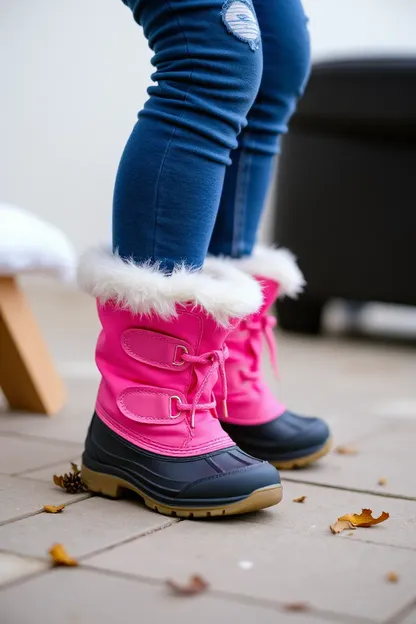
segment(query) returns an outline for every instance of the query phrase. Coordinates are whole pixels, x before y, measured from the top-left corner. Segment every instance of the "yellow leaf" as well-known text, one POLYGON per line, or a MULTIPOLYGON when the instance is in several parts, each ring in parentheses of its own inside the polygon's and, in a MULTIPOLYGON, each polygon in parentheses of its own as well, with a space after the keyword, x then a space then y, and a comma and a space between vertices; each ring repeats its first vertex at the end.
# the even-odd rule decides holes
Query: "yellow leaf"
POLYGON ((330 529, 333 534, 337 534, 345 530, 348 530, 355 529, 355 526, 350 522, 346 520, 338 519, 334 524, 330 525, 330 529))
POLYGON ((187 583, 183 584, 177 582, 172 580, 166 580, 167 584, 176 594, 181 595, 191 595, 198 594, 202 592, 207 590, 209 586, 208 582, 199 575, 192 575, 187 583))
POLYGON ((62 504, 58 506, 49 505, 45 505, 43 508, 44 511, 48 513, 58 513, 62 511, 66 505, 62 504))
POLYGON ((335 452, 338 454, 343 455, 356 455, 357 453, 356 449, 355 449, 351 447, 343 446, 339 446, 335 448, 335 452))
POLYGON ((340 521, 347 521, 351 523, 354 527, 361 527, 366 528, 383 522, 389 518, 389 513, 384 512, 377 518, 373 518, 371 509, 362 509, 361 514, 347 514, 337 519, 340 521))
POLYGON ((299 503, 303 503, 306 500, 307 496, 305 495, 298 497, 293 499, 293 502, 299 503))
POLYGON ((53 475, 53 480, 55 484, 59 487, 63 488, 63 477, 62 475, 58 476, 59 475, 53 475))
POLYGON ((389 572, 386 577, 388 582, 393 583, 397 583, 399 579, 399 576, 394 572, 389 572))
POLYGON ((51 556, 54 565, 59 566, 78 566, 78 562, 74 559, 70 557, 66 551, 65 547, 61 544, 55 544, 50 548, 49 553, 51 556))
POLYGON ((71 461, 71 466, 73 471, 75 474, 75 475, 80 473, 81 472, 77 464, 72 462, 71 461))
POLYGON ((387 479, 383 477, 379 479, 378 484, 378 485, 383 486, 385 486, 387 483, 387 479))

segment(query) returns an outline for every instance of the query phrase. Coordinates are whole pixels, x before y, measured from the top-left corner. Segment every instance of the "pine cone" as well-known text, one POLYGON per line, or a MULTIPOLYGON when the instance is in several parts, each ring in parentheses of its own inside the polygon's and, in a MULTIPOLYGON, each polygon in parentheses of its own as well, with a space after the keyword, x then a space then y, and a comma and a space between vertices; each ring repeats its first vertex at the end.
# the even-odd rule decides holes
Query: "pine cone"
POLYGON ((73 471, 60 476, 54 475, 53 479, 55 484, 64 489, 69 493, 72 494, 80 493, 86 491, 86 487, 82 481, 81 472, 76 464, 72 463, 71 464, 73 471))
POLYGON ((85 491, 84 485, 82 481, 80 473, 71 473, 63 475, 62 483, 62 487, 72 494, 80 493, 85 491))

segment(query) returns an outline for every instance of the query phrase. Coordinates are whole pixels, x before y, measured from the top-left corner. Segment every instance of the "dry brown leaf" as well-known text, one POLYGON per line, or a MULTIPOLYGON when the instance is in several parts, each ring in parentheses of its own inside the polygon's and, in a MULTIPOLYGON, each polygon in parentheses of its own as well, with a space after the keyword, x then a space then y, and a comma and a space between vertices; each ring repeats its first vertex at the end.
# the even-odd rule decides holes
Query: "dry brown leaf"
POLYGON ((64 488, 63 483, 63 477, 62 475, 58 476, 59 475, 53 475, 53 480, 56 486, 57 485, 59 487, 64 488))
POLYGON ((357 454, 357 450, 351 447, 345 446, 339 446, 335 448, 335 452, 338 454, 343 455, 355 455, 357 454))
POLYGON ((287 611, 298 612, 304 612, 309 610, 309 606, 307 603, 297 602, 299 603, 294 602, 296 603, 288 603, 284 605, 284 609, 287 611))
POLYGON ((351 523, 354 527, 361 527, 366 528, 383 522, 389 518, 389 514, 387 512, 383 512, 378 518, 373 518, 371 509, 362 509, 361 514, 347 514, 339 518, 338 517, 338 521, 347 521, 351 523))
POLYGON ((307 496, 305 495, 298 497, 293 499, 293 502, 299 503, 303 503, 306 500, 307 496))
POLYGON ((62 504, 58 506, 49 505, 45 505, 43 508, 44 511, 48 513, 58 513, 62 511, 66 505, 62 504))
POLYGON ((394 572, 389 572, 386 577, 388 582, 393 583, 397 583, 399 579, 399 576, 394 572))
POLYGON ((348 530, 355 529, 355 526, 350 522, 346 520, 342 520, 340 517, 334 524, 330 525, 330 529, 333 534, 338 534, 344 530, 348 530))
POLYGON ((387 483, 387 479, 383 477, 378 480, 378 485, 383 486, 385 486, 387 483))
POLYGON ((65 547, 61 544, 55 544, 50 548, 49 553, 52 559, 54 565, 59 566, 78 566, 78 562, 74 559, 70 557, 66 551, 65 547))
POLYGON ((201 593, 207 590, 209 586, 208 582, 199 575, 192 575, 187 583, 181 584, 176 581, 172 580, 167 580, 166 583, 176 594, 181 595, 193 595, 201 593))

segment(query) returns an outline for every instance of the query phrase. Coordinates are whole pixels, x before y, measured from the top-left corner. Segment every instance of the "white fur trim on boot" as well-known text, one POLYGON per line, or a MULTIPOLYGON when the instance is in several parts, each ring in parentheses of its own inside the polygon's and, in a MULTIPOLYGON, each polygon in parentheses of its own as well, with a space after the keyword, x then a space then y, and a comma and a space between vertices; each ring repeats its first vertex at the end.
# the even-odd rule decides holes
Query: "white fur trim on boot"
POLYGON ((295 256, 287 249, 283 248, 277 249, 257 244, 251 256, 238 259, 232 260, 233 265, 248 274, 253 276, 262 277, 276 281, 280 284, 279 296, 288 296, 294 298, 302 291, 306 283, 303 275, 298 266, 295 256))
POLYGON ((112 300, 136 314, 149 314, 154 313, 163 318, 176 316, 176 304, 192 303, 201 307, 221 325, 227 326, 231 318, 242 318, 257 311, 262 303, 261 289, 254 279, 240 271, 229 263, 220 263, 215 259, 208 259, 202 270, 192 270, 182 265, 175 268, 171 275, 165 274, 158 266, 147 263, 138 265, 131 261, 125 261, 108 250, 102 248, 91 250, 85 253, 79 262, 78 275, 79 285, 83 290, 97 298, 103 303, 112 300))

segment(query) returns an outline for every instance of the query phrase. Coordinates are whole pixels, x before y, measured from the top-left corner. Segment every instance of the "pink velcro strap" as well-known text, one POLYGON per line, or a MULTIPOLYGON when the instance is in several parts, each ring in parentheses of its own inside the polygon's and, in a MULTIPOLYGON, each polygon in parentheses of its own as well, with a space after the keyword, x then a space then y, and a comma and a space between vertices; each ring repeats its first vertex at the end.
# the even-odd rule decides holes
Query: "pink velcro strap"
POLYGON ((128 388, 121 392, 117 398, 117 404, 121 412, 128 418, 137 422, 151 424, 176 424, 182 421, 186 416, 186 411, 180 411, 180 405, 185 402, 184 396, 176 390, 160 389, 149 386, 141 386, 128 388))
POLYGON ((136 328, 132 328, 123 332, 121 340, 121 344, 124 351, 131 357, 138 361, 160 368, 179 371, 189 366, 189 363, 182 359, 182 355, 186 353, 192 354, 192 348, 188 343, 179 339, 148 330, 136 328))

